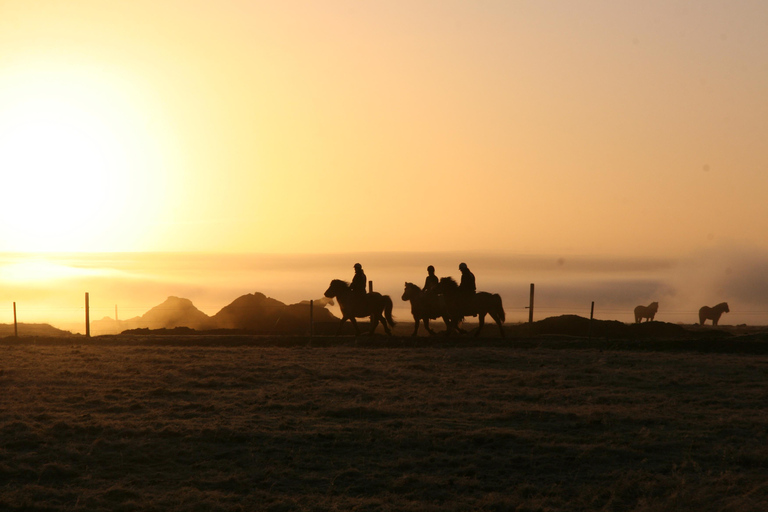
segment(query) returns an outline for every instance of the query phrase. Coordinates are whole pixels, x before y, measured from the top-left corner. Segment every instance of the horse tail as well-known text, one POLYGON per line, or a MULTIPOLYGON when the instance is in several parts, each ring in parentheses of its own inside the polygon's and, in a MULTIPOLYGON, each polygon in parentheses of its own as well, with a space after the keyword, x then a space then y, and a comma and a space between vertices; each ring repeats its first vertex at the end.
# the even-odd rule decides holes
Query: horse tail
POLYGON ((505 312, 503 306, 501 296, 498 294, 493 294, 493 298, 494 304, 497 307, 498 313, 499 318, 502 323, 506 320, 505 316, 505 312))
POLYGON ((389 295, 383 295, 384 302, 385 318, 387 322, 388 322, 390 326, 394 327, 396 323, 393 319, 392 315, 393 307, 393 303, 389 295))

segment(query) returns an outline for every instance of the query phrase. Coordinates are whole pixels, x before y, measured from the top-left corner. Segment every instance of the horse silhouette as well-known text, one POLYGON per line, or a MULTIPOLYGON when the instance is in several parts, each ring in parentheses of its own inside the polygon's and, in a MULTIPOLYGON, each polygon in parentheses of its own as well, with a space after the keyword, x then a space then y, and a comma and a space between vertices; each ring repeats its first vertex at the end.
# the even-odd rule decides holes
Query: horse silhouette
POLYGON ((712 320, 714 326, 717 326, 722 313, 729 313, 729 308, 728 303, 724 302, 712 307, 704 306, 700 308, 699 313, 699 320, 701 325, 705 325, 704 324, 706 320, 712 320))
POLYGON ((441 301, 444 307, 445 303, 435 292, 426 292, 414 283, 406 282, 402 298, 403 301, 410 301, 411 305, 411 312, 414 318, 415 326, 412 335, 417 336, 419 325, 422 321, 425 328, 432 336, 437 333, 430 328, 429 323, 431 319, 436 319, 442 317, 446 325, 447 332, 451 329, 448 318, 445 314, 445 308, 441 306, 441 301))
POLYGON ((349 289, 349 283, 342 280, 336 279, 331 281, 330 286, 323 295, 328 298, 335 298, 338 302, 342 315, 337 333, 339 335, 346 319, 351 321, 357 335, 361 335, 355 318, 370 317, 371 325, 369 334, 373 334, 380 321, 387 334, 391 334, 389 327, 395 325, 392 315, 393 303, 390 297, 376 292, 371 292, 359 297, 349 289))
POLYGON ((448 319, 446 325, 463 333, 458 324, 467 315, 477 315, 479 324, 474 335, 478 336, 483 328, 486 315, 490 315, 497 325, 499 329, 501 337, 505 337, 502 324, 505 320, 505 313, 500 295, 487 292, 478 292, 470 297, 465 296, 459 291, 459 286, 452 277, 443 277, 436 288, 437 292, 445 297, 446 304, 444 320, 448 319))
POLYGON ((634 309, 635 321, 637 323, 641 323, 642 319, 646 318, 648 322, 653 320, 658 310, 659 302, 652 302, 649 306, 645 306, 639 305, 634 309))

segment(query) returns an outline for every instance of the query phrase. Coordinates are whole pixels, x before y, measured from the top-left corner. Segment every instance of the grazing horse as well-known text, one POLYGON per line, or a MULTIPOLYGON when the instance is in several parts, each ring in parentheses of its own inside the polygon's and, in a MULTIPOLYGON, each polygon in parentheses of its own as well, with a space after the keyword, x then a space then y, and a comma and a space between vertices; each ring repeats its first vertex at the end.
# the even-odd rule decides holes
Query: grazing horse
POLYGON ((478 337, 485 323, 485 315, 490 315, 499 328, 501 337, 505 337, 502 324, 505 320, 505 314, 500 295, 487 292, 478 292, 470 297, 464 297, 459 290, 459 286, 453 278, 449 277, 441 278, 436 290, 446 298, 446 314, 444 318, 446 325, 462 332, 458 327, 458 323, 467 315, 478 316, 479 325, 474 335, 478 337))
POLYGON ((437 333, 430 328, 430 319, 435 319, 442 316, 446 324, 446 328, 450 330, 449 322, 443 315, 444 311, 441 311, 440 300, 436 292, 425 292, 417 285, 406 281, 402 299, 404 301, 410 301, 411 305, 411 312, 415 322, 415 326, 412 335, 417 336, 419 325, 422 321, 425 328, 432 336, 437 333))
POLYGON ((722 313, 728 313, 729 311, 728 303, 724 302, 712 307, 704 306, 700 308, 699 312, 699 316, 700 324, 704 325, 705 321, 709 319, 713 321, 713 325, 717 326, 722 313))
POLYGON ((634 309, 635 321, 637 323, 641 323, 642 319, 645 318, 649 321, 653 321, 659 305, 658 302, 652 302, 649 306, 645 306, 639 305, 634 309))
POLYGON ((391 334, 388 324, 394 327, 395 323, 392 317, 393 302, 389 296, 374 292, 365 294, 361 299, 349 289, 349 283, 336 279, 331 281, 329 288, 324 292, 325 297, 337 299, 342 315, 337 335, 341 332, 342 327, 347 318, 351 321, 357 335, 361 335, 355 318, 370 317, 371 325, 369 334, 373 334, 379 322, 381 322, 387 334, 391 334))

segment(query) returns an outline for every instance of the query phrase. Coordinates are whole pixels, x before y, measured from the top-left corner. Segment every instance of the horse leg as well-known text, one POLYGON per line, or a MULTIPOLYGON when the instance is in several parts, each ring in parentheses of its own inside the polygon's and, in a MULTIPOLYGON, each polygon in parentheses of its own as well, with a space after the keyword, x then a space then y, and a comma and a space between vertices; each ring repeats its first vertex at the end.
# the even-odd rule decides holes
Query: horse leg
POLYGON ((377 325, 379 321, 380 321, 387 335, 391 335, 391 331, 384 316, 383 317, 383 313, 380 312, 377 316, 377 325))
POLYGON ((370 326, 371 324, 369 335, 373 335, 375 330, 378 325, 379 321, 379 316, 373 313, 370 317, 370 326))
POLYGON ((475 332, 475 337, 478 337, 483 327, 484 326, 486 313, 484 312, 478 312, 479 325, 475 332))
POLYGON ((339 326, 337 332, 337 336, 339 336, 341 334, 342 328, 347 318, 346 316, 342 316, 342 318, 340 321, 339 326))
POLYGON ((443 320, 445 324, 446 329, 444 333, 446 336, 450 336, 454 328, 453 328, 451 319, 445 316, 442 316, 443 320))
POLYGON ((414 315, 414 319, 415 325, 412 335, 413 336, 417 336, 420 320, 417 316, 414 315))
POLYGON ((350 321, 352 324, 355 330, 356 336, 358 336, 360 335, 360 331, 355 318, 354 317, 350 317, 350 321))
POLYGON ((498 314, 491 313, 491 316, 499 327, 500 335, 501 339, 505 337, 504 329, 503 328, 502 323, 498 314))
POLYGON ((434 336, 436 333, 435 331, 430 328, 430 319, 431 318, 427 317, 423 319, 424 326, 430 335, 434 336))

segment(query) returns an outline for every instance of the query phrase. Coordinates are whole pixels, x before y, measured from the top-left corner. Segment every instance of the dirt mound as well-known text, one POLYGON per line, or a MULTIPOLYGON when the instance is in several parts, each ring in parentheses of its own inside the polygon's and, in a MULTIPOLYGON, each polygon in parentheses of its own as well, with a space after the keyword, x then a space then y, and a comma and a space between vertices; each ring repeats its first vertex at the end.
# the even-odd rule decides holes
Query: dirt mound
MULTIPOLYGON (((55 337, 64 337, 75 336, 72 332, 59 329, 47 324, 39 324, 19 323, 17 326, 19 336, 32 336, 55 337)), ((15 335, 14 327, 13 324, 0 324, 0 337, 10 337, 15 335)))
POLYGON ((654 321, 637 324, 627 324, 612 320, 593 320, 575 315, 563 315, 555 317, 551 317, 529 324, 525 324, 509 327, 513 335, 524 336, 549 335, 559 335, 564 336, 627 339, 647 338, 666 339, 682 339, 691 337, 692 333, 680 325, 654 321))

